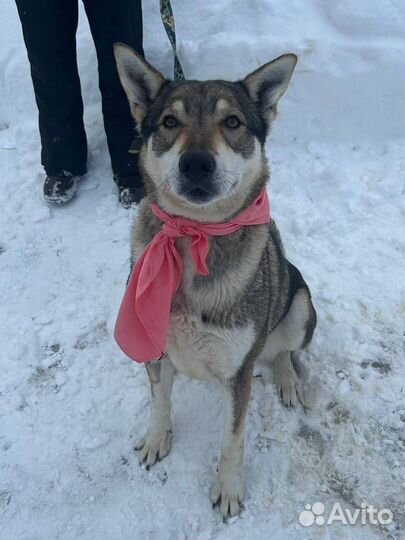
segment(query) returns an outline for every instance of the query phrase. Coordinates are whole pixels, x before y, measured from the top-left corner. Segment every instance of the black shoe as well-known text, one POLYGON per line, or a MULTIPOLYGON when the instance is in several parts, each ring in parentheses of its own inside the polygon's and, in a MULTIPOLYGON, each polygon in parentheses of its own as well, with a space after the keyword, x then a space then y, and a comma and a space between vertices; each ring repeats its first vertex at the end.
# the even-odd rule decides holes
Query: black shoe
POLYGON ((133 204, 137 204, 145 197, 146 193, 141 179, 139 175, 129 175, 121 176, 119 173, 114 175, 114 180, 118 186, 119 194, 119 201, 122 206, 128 208, 133 204))
POLYGON ((51 204, 61 205, 66 203, 74 197, 77 187, 77 177, 67 173, 63 173, 59 175, 51 175, 46 177, 43 189, 43 194, 45 201, 51 204))
POLYGON ((136 187, 124 187, 118 186, 119 192, 119 201, 121 205, 125 208, 130 208, 132 204, 138 204, 144 198, 146 194, 144 186, 136 187))

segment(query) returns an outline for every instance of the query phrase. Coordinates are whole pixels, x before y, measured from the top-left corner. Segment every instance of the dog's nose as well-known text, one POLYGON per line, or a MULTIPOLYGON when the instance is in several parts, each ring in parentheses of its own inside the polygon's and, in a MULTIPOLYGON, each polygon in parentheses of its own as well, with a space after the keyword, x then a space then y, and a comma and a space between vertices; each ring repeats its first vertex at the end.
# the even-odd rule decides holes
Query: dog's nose
POLYGON ((208 176, 214 172, 216 167, 216 163, 214 158, 208 151, 188 151, 182 155, 179 161, 179 168, 181 173, 190 180, 200 179, 208 176))

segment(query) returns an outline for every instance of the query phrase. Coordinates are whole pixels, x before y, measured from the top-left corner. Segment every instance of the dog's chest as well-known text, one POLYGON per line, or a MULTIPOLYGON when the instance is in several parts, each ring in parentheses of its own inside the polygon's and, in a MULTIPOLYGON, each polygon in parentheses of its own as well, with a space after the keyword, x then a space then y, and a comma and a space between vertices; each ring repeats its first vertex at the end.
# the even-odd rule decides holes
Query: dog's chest
POLYGON ((254 341, 254 334, 253 323, 240 328, 225 329, 202 322, 200 314, 184 304, 176 304, 171 314, 168 336, 168 346, 167 350, 170 358, 177 370, 192 378, 203 380, 217 380, 224 382, 234 376, 242 364, 254 341))
POLYGON ((193 288, 194 269, 191 261, 186 252, 185 246, 181 246, 180 249, 183 255, 183 276, 179 291, 173 300, 168 334, 168 354, 176 369, 190 377, 202 380, 218 380, 223 382, 234 376, 242 364, 254 342, 255 336, 253 323, 248 323, 241 327, 239 325, 232 328, 222 328, 214 324, 207 323, 202 320, 202 311, 209 312, 210 304, 220 291, 211 290, 211 287, 200 289, 193 288))

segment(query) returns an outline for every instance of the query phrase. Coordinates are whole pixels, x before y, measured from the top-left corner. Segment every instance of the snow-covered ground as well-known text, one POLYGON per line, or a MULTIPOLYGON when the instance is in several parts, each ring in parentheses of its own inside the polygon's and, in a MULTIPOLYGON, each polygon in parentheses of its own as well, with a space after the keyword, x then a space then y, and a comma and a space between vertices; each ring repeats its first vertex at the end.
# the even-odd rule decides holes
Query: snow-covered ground
MULTIPOLYGON (((3 0, 0 5, 0 279, 1 293, 0 336, 0 540, 186 539, 367 540, 404 539, 404 497, 403 474, 405 436, 404 367, 402 346, 404 282, 403 186, 404 88, 404 8, 402 0, 285 1, 281 0, 173 0, 182 61, 188 78, 239 77, 282 52, 296 52, 301 57, 292 86, 280 106, 280 114, 267 149, 272 169, 271 197, 273 215, 278 221, 290 259, 300 267, 312 290, 320 322, 309 354, 302 360, 309 411, 284 409, 276 396, 273 385, 255 376, 247 426, 245 509, 240 517, 224 524, 209 502, 208 493, 214 478, 221 431, 221 402, 217 388, 179 377, 174 387, 174 445, 171 455, 148 472, 140 467, 131 445, 147 426, 149 389, 144 369, 125 358, 113 341, 112 330, 128 271, 129 224, 137 211, 118 208, 102 126, 94 49, 83 12, 78 31, 78 45, 90 151, 90 170, 74 203, 54 210, 43 203, 36 113, 27 60, 13 0, 3 0), (389 525, 301 525, 298 518, 306 505, 322 501, 327 515, 335 501, 352 511, 364 502, 393 511, 394 521, 389 525)), ((157 0, 144 0, 145 44, 148 58, 169 76, 172 68, 170 48, 160 24, 157 0)))

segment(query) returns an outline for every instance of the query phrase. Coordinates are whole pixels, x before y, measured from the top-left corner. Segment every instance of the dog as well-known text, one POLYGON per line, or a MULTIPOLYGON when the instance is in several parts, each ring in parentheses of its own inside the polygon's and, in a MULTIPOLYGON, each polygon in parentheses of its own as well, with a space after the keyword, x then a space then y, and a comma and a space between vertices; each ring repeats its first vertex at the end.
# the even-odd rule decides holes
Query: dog
MULTIPOLYGON (((298 269, 287 260, 276 224, 271 218, 269 223, 252 226, 243 226, 230 235, 209 237, 208 275, 197 274, 189 255, 190 237, 176 239, 176 246, 182 258, 183 272, 180 285, 172 301, 167 338, 167 353, 160 360, 146 364, 151 387, 151 411, 148 431, 135 447, 147 469, 171 451, 172 432, 170 395, 175 372, 182 372, 190 377, 218 382, 223 389, 225 425, 217 478, 210 495, 213 506, 217 505, 224 518, 237 515, 242 507, 244 492, 243 456, 244 450, 244 425, 248 406, 254 361, 263 361, 273 365, 274 379, 284 403, 289 406, 301 400, 299 380, 292 361, 292 354, 307 347, 311 341, 316 325, 316 314, 309 289, 298 269)), ((257 69, 241 81, 167 81, 162 74, 125 44, 115 44, 114 50, 119 76, 142 140, 139 158, 140 170, 145 184, 147 195, 140 205, 131 240, 131 258, 133 266, 163 225, 151 210, 151 203, 155 203, 168 214, 203 223, 222 223, 243 212, 265 190, 269 175, 265 151, 265 141, 277 112, 277 103, 288 87, 298 58, 293 54, 283 55, 257 69)))

